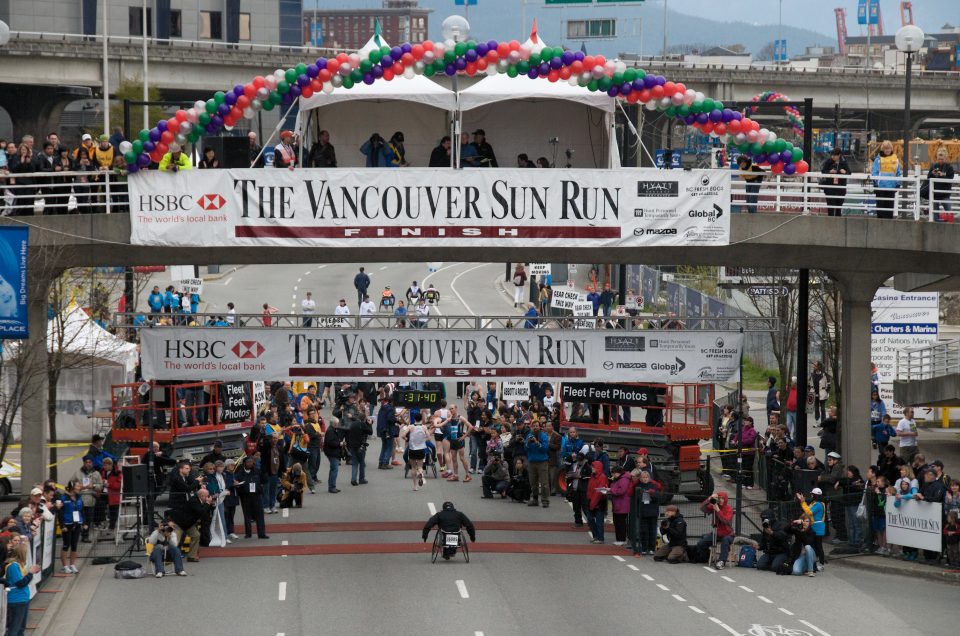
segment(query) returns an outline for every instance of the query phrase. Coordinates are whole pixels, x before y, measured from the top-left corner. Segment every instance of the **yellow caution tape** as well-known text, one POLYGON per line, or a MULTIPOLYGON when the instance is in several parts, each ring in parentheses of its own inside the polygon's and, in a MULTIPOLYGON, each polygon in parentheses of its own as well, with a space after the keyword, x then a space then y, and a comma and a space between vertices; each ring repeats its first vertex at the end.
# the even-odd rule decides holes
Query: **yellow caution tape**
MULTIPOLYGON (((47 448, 69 448, 88 447, 90 443, 79 443, 75 442, 73 443, 61 443, 45 444, 44 447, 47 448)), ((9 444, 8 449, 18 448, 22 448, 22 444, 9 444)))

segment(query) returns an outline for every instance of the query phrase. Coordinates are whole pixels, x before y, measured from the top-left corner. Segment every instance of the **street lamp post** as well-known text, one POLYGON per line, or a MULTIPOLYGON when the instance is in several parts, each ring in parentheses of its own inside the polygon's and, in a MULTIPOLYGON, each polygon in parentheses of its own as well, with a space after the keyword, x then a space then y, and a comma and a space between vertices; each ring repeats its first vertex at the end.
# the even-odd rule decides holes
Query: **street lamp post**
MULTIPOLYGON (((442 22, 441 27, 444 40, 451 40, 456 43, 468 41, 470 26, 465 16, 456 15, 451 15, 442 22)), ((451 128, 451 168, 460 168, 460 122, 456 111, 452 113, 451 128)), ((452 89, 459 101, 458 84, 458 78, 456 73, 451 77, 452 83, 452 89)))
POLYGON ((906 54, 905 101, 904 110, 903 139, 903 157, 909 171, 910 163, 909 146, 911 130, 911 95, 912 73, 912 56, 922 48, 925 36, 923 31, 915 25, 905 25, 895 34, 895 41, 897 49, 906 54))

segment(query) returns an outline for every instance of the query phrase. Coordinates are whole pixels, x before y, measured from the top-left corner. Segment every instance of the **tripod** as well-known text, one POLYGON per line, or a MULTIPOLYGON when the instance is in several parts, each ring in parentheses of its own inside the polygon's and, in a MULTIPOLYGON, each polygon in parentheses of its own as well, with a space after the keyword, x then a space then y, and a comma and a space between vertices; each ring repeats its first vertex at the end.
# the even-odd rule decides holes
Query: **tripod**
MULTIPOLYGON (((140 495, 136 495, 136 512, 134 525, 123 533, 134 530, 134 535, 130 540, 130 544, 121 556, 120 561, 125 560, 132 557, 135 551, 145 551, 146 547, 145 539, 143 529, 143 503, 144 497, 140 495)), ((116 531, 120 533, 119 526, 116 531)))

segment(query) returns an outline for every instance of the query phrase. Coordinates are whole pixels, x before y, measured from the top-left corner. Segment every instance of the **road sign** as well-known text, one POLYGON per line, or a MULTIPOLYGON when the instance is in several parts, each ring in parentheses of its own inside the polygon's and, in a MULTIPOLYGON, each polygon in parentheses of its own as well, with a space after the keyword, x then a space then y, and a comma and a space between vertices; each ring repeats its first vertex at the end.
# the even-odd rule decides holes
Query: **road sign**
POLYGON ((778 39, 774 41, 774 61, 780 62, 784 62, 788 60, 787 48, 785 39, 778 39))
POLYGON ((785 286, 752 286, 747 289, 748 295, 756 297, 757 296, 787 296, 789 292, 788 288, 785 286))
POLYGON ((870 24, 875 25, 879 23, 879 0, 859 0, 857 13, 858 19, 858 24, 863 25, 870 24))
POLYGON ((468 5, 469 6, 473 6, 477 5, 477 0, 455 0, 455 5, 460 6, 468 5))
POLYGON ((672 169, 680 169, 682 166, 682 153, 678 150, 657 149, 655 152, 655 157, 654 159, 656 167, 663 169, 666 165, 666 161, 665 158, 667 153, 671 152, 670 167, 672 169))

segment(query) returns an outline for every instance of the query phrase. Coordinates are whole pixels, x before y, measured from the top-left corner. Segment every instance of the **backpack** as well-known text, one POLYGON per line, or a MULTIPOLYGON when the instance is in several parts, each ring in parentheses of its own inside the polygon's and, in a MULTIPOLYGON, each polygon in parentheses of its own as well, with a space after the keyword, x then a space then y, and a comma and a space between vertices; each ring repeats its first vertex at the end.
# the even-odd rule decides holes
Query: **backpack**
POLYGON ((751 568, 756 568, 757 556, 756 549, 752 546, 746 545, 741 547, 739 554, 738 563, 737 562, 738 567, 751 568))
POLYGON ((137 579, 142 578, 146 575, 142 565, 136 562, 127 560, 117 563, 114 568, 115 572, 114 577, 118 579, 137 579))

